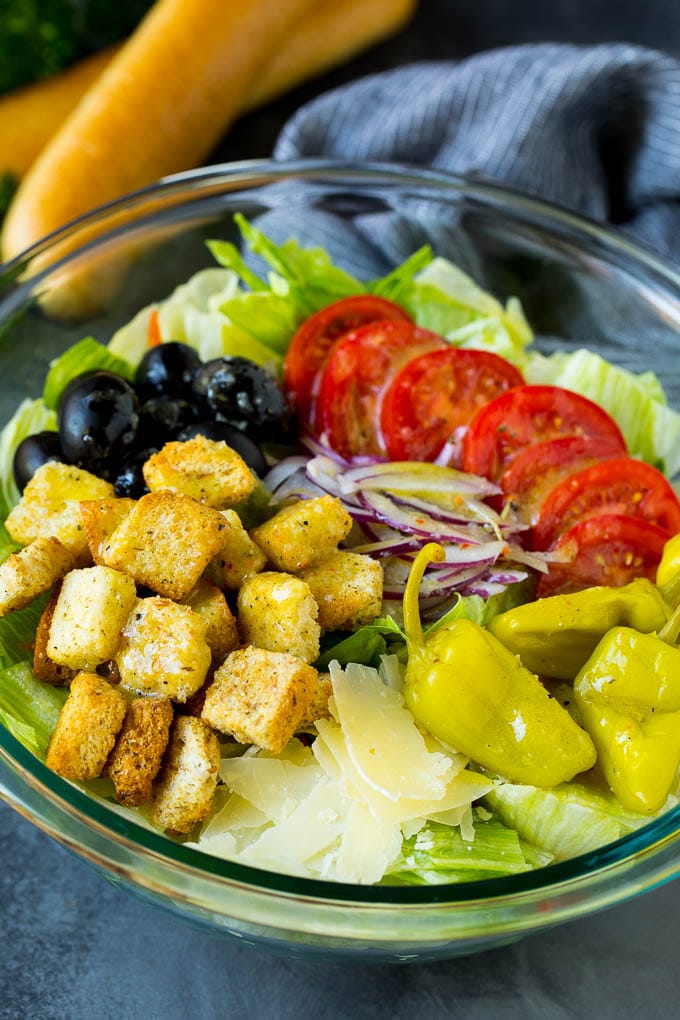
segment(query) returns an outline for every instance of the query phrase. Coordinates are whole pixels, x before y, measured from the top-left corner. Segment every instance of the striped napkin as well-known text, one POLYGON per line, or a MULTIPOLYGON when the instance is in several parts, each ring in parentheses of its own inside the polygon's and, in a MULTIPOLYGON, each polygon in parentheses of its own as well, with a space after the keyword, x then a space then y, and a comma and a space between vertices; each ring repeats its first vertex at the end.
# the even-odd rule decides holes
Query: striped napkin
POLYGON ((616 226, 670 258, 680 262, 680 62, 662 53, 621 43, 585 48, 567 45, 545 44, 500 49, 475 55, 463 61, 421 63, 370 76, 330 92, 302 107, 283 129, 275 148, 275 159, 318 157, 418 164, 500 182, 616 226))

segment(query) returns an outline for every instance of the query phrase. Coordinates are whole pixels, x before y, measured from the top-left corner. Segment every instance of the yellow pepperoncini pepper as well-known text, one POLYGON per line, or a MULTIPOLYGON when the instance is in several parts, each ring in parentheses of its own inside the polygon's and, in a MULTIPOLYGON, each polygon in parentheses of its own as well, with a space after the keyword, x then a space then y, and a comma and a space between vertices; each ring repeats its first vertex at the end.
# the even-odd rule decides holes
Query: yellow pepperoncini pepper
POLYGON ((548 693, 537 678, 486 629, 467 619, 458 619, 425 638, 419 617, 418 590, 426 566, 431 560, 441 561, 445 555, 441 546, 432 543, 425 546, 415 559, 404 595, 404 625, 409 651, 405 688, 406 701, 415 718, 436 737, 480 764, 510 780, 543 787, 555 786, 592 767, 596 759, 595 748, 589 736, 548 693))
POLYGON ((657 569, 656 582, 660 587, 664 587, 670 584, 676 577, 680 575, 680 533, 669 539, 664 546, 661 560, 657 569))
POLYGON ((625 808, 644 813, 654 813, 664 806, 680 765, 680 649, 666 642, 675 640, 680 620, 679 609, 659 634, 642 634, 628 627, 614 627, 603 638, 574 681, 574 693, 584 726, 594 741, 603 773, 614 795, 625 808))
POLYGON ((647 633, 660 630, 671 615, 671 609, 659 589, 646 578, 639 578, 619 588, 597 586, 569 594, 556 595, 521 605, 496 616, 489 624, 489 629, 505 647, 519 656, 526 667, 537 674, 564 680, 572 680, 588 659, 603 636, 616 625, 629 626, 640 632, 647 633))

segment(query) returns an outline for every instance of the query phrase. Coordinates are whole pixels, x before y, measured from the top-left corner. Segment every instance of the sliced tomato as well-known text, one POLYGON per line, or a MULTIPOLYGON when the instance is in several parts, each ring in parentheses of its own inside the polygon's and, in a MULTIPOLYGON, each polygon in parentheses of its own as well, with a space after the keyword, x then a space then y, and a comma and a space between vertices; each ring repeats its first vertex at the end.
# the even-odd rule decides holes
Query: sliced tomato
POLYGON ((595 439, 578 436, 569 436, 533 444, 518 452, 499 480, 506 501, 511 503, 523 521, 534 525, 538 518, 541 506, 550 491, 569 475, 606 460, 621 456, 621 446, 606 439, 595 439))
POLYGON ((599 515, 622 514, 651 521, 673 535, 680 530, 680 504, 670 484, 658 470, 645 462, 628 457, 619 457, 589 467, 568 476, 551 491, 543 502, 538 520, 533 530, 532 541, 534 549, 547 549, 561 534, 580 521, 599 515))
POLYGON ((382 320, 412 322, 411 317, 400 307, 387 299, 370 295, 359 295, 340 300, 318 311, 303 322, 294 335, 284 361, 284 384, 296 408, 300 422, 306 425, 311 424, 314 398, 318 389, 319 376, 331 348, 342 335, 367 323, 382 320))
POLYGON ((346 458, 362 454, 385 456, 386 450, 380 426, 382 397, 394 376, 406 362, 424 352, 448 346, 442 337, 409 323, 382 321, 365 325, 345 335, 332 349, 322 373, 317 406, 317 428, 331 447, 346 458))
POLYGON ((563 562, 551 562, 549 573, 541 576, 537 590, 537 598, 572 592, 599 585, 615 587, 621 586, 641 576, 654 580, 665 542, 671 537, 666 530, 647 520, 620 514, 606 514, 587 518, 574 525, 561 535, 551 548, 552 553, 563 558, 563 562))
POLYGON ((398 373, 385 393, 381 413, 381 426, 388 454, 392 460, 433 461, 457 428, 468 425, 478 409, 506 390, 524 383, 523 377, 511 363, 490 352, 448 347, 423 354, 409 361, 398 373))
POLYGON ((531 444, 569 436, 576 436, 607 439, 619 446, 622 454, 626 453, 625 441, 616 423, 599 405, 571 391, 559 387, 528 385, 509 390, 494 399, 476 414, 463 438, 462 465, 464 470, 498 481, 517 453, 531 444))

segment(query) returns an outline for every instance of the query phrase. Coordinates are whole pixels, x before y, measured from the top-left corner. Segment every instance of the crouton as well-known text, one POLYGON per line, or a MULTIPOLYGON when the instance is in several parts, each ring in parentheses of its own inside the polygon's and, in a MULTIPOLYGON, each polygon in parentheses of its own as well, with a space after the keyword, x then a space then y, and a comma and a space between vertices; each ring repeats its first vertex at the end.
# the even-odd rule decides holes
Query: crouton
POLYGON ((74 671, 68 667, 54 662, 47 653, 47 645, 51 623, 61 586, 59 581, 53 591, 41 615, 38 625, 34 644, 33 663, 33 673, 35 677, 57 686, 62 686, 68 683, 74 676, 74 671))
POLYGON ((77 566, 85 566, 91 562, 87 538, 80 513, 79 502, 83 500, 106 499, 113 496, 113 488, 111 484, 82 469, 57 462, 49 462, 39 467, 27 484, 19 502, 11 511, 6 522, 7 529, 14 540, 25 546, 37 538, 55 537, 74 555, 77 566))
POLYGON ((222 441, 214 441, 199 435, 185 442, 169 442, 142 466, 145 480, 151 492, 167 489, 193 498, 202 503, 218 509, 232 507, 248 498, 257 485, 257 480, 239 454, 222 441))
POLYGON ((96 674, 80 671, 72 681, 69 695, 60 713, 47 750, 46 762, 49 768, 68 779, 79 780, 93 779, 101 774, 126 714, 127 701, 124 695, 96 674))
POLYGON ((138 584, 145 585, 166 598, 181 600, 191 592, 208 564, 222 546, 224 534, 228 526, 220 513, 188 497, 167 492, 157 492, 143 496, 113 533, 108 542, 100 551, 101 560, 109 566, 129 574, 138 584))
POLYGON ((319 657, 320 628, 318 622, 318 608, 308 584, 293 575, 268 571, 256 575, 245 581, 238 594, 237 602, 239 631, 244 642, 272 651, 287 652, 307 662, 312 662, 319 657))
POLYGON ((309 586, 319 609, 319 623, 322 631, 343 630, 353 630, 375 619, 381 612, 383 592, 383 569, 380 563, 368 556, 348 551, 338 550, 314 566, 302 572, 300 576, 309 586))
POLYGON ((192 716, 180 716, 175 719, 167 754, 159 777, 154 787, 150 816, 152 823, 161 829, 179 833, 187 833, 207 816, 210 810, 217 785, 221 760, 219 742, 216 735, 205 722, 192 716))
POLYGON ((229 652, 237 648, 240 643, 237 622, 231 611, 221 590, 216 586, 202 578, 184 603, 207 622, 206 640, 211 651, 213 665, 219 665, 229 652))
POLYGON ((37 538, 19 552, 10 555, 0 566, 0 616, 28 605, 40 594, 49 589, 74 566, 74 558, 57 538, 37 538))
POLYGON ((319 673, 317 678, 309 705, 298 725, 298 731, 311 730, 318 719, 327 719, 331 717, 329 705, 329 700, 333 692, 331 679, 329 673, 319 673))
POLYGON ((247 578, 263 570, 267 560, 261 549, 257 546, 243 526, 238 514, 233 510, 220 511, 228 524, 221 549, 208 566, 205 576, 221 589, 237 590, 247 578))
POLYGON ((106 772, 113 781, 118 802, 130 807, 142 805, 151 799, 152 785, 159 771, 164 753, 168 744, 170 729, 173 718, 173 707, 167 699, 136 698, 129 704, 122 728, 106 766, 106 772))
POLYGON ((102 554, 112 535, 115 530, 129 514, 135 505, 135 500, 126 498, 113 498, 109 499, 81 501, 79 505, 80 513, 92 559, 95 564, 103 564, 102 554))
POLYGON ((250 646, 231 653, 216 673, 206 692, 202 718, 217 730, 232 736, 241 743, 254 744, 273 753, 279 753, 298 729, 313 696, 317 682, 317 671, 295 656, 287 653, 273 652, 250 646))
POLYGON ((211 652, 206 639, 207 622, 188 607, 160 597, 151 597, 139 600, 123 628, 121 643, 114 657, 120 676, 120 685, 129 692, 171 699, 182 703, 202 686, 211 662, 211 652))
POLYGON ((268 559, 277 569, 291 573, 299 573, 328 556, 349 533, 352 526, 352 519, 340 501, 329 495, 297 502, 282 509, 266 522, 253 529, 249 534, 266 555, 268 559))
POLYGON ((109 567, 100 565, 71 571, 63 581, 51 621, 46 650, 50 660, 73 669, 94 670, 98 665, 113 657, 119 646, 123 627, 137 600, 135 584, 131 577, 109 567))

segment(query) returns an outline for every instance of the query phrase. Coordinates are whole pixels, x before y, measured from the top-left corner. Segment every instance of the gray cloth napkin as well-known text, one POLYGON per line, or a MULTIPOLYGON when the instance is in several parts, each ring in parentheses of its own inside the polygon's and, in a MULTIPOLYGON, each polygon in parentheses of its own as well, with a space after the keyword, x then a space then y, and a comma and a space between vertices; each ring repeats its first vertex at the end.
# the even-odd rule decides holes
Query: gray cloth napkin
POLYGON ((422 63, 371 76, 330 92, 301 108, 283 129, 275 148, 275 159, 319 157, 417 164, 500 182, 621 228, 663 255, 680 262, 680 62, 661 53, 621 43, 587 48, 553 44, 506 48, 480 54, 460 62, 422 63))

